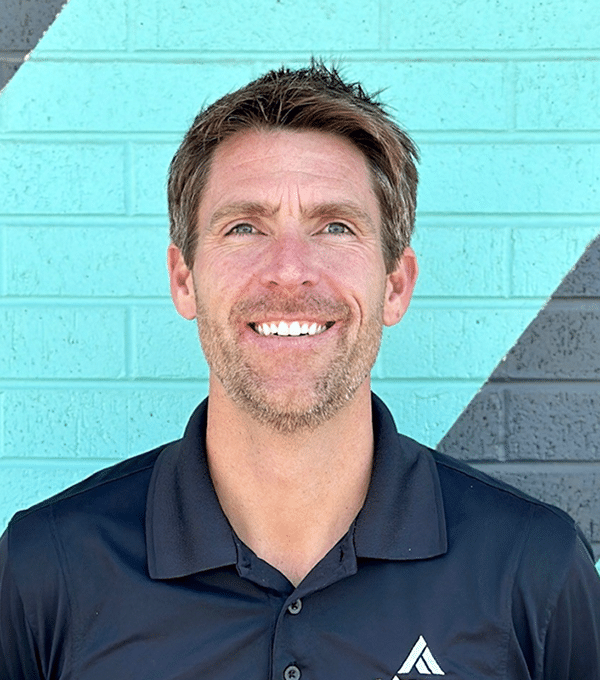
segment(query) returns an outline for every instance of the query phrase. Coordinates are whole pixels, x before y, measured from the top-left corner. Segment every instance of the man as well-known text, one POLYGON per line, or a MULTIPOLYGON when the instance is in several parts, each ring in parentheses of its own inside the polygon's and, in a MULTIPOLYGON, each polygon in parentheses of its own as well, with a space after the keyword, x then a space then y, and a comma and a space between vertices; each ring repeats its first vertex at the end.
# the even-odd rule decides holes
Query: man
POLYGON ((369 375, 380 344, 382 326, 396 324, 407 309, 417 275, 416 257, 409 245, 415 210, 416 151, 411 141, 358 86, 344 83, 335 71, 314 63, 309 69, 274 71, 209 107, 197 117, 172 162, 169 186, 172 243, 167 254, 172 296, 179 314, 195 320, 210 369, 209 395, 192 416, 183 439, 114 466, 14 518, 2 541, 0 676, 8 680, 40 678, 90 680, 123 679, 390 680, 428 677, 591 680, 600 678, 600 583, 584 540, 569 516, 397 434, 388 409, 370 391, 369 375))

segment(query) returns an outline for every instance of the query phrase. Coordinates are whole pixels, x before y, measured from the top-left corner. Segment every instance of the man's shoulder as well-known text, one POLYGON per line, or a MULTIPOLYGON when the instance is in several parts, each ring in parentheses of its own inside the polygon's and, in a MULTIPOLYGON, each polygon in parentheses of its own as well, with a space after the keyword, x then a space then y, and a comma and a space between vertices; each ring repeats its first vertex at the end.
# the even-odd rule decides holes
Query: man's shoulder
POLYGON ((560 508, 536 498, 459 460, 438 451, 429 450, 437 469, 449 532, 456 531, 456 527, 465 528, 468 543, 475 549, 478 541, 490 557, 512 552, 514 557, 529 563, 532 569, 539 569, 540 560, 544 561, 546 567, 557 575, 567 569, 580 545, 592 560, 590 546, 573 518, 560 508))
POLYGON ((467 497, 471 497, 474 503, 480 505, 480 511, 484 514, 490 513, 495 514, 504 512, 513 513, 533 512, 553 524, 562 525, 569 531, 575 531, 575 522, 572 517, 560 508, 533 497, 521 490, 472 466, 465 462, 438 451, 429 449, 436 465, 442 490, 446 490, 446 499, 450 500, 449 496, 460 493, 462 502, 467 497))
POLYGON ((169 444, 165 444, 154 449, 119 462, 98 471, 79 482, 44 500, 16 513, 9 524, 11 529, 24 523, 30 525, 43 516, 72 513, 78 510, 94 513, 94 508, 109 505, 116 499, 120 499, 124 504, 137 502, 144 505, 149 482, 156 459, 169 444))

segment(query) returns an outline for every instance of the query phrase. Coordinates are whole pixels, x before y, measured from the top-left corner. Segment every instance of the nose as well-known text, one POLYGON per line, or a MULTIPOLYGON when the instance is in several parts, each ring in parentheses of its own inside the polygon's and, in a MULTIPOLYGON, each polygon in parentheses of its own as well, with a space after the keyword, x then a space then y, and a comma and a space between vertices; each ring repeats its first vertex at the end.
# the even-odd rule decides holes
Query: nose
POLYGON ((274 239, 265 255, 264 265, 261 274, 261 282, 268 287, 278 286, 282 288, 291 290, 301 286, 314 286, 318 281, 319 277, 317 267, 310 243, 304 238, 296 234, 281 234, 274 239))

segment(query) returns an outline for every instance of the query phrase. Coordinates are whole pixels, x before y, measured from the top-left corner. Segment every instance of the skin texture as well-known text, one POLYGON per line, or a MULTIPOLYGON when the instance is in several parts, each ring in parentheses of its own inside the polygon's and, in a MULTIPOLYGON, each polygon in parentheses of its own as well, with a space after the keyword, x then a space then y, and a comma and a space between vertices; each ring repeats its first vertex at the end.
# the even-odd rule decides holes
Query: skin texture
POLYGON ((370 172, 362 153, 344 138, 315 131, 247 131, 228 139, 218 147, 198 213, 199 240, 192 270, 187 268, 177 247, 168 248, 172 298, 181 316, 197 320, 201 342, 210 368, 209 411, 207 446, 211 473, 221 505, 240 538, 294 582, 301 578, 343 534, 363 503, 368 486, 373 447, 370 414, 370 371, 379 349, 382 326, 396 324, 407 309, 417 275, 415 255, 408 247, 394 270, 387 275, 381 246, 379 206, 373 191, 370 172), (257 333, 259 325, 283 322, 316 325, 324 332, 290 337, 257 333))

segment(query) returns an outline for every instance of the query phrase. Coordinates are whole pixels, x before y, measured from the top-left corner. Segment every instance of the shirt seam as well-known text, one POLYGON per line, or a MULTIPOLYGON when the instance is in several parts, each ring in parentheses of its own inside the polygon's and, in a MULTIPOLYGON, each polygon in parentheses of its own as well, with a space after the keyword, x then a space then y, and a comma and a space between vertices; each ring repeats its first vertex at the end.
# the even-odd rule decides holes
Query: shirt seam
MULTIPOLYGON (((512 610, 514 605, 515 595, 515 590, 517 582, 517 575, 522 565, 526 546, 531 533, 534 508, 529 505, 528 510, 527 524, 526 529, 522 532, 518 555, 512 575, 512 583, 510 605, 507 621, 512 619, 512 610)), ((505 633, 506 637, 503 677, 509 680, 508 675, 508 659, 510 652, 510 636, 508 626, 505 633)))
POLYGON ((64 589, 67 600, 70 625, 66 635, 68 636, 67 649, 67 655, 65 662, 67 671, 74 671, 76 664, 75 660, 77 655, 76 643, 78 643, 77 625, 79 622, 79 618, 77 609, 74 605, 73 598, 69 586, 68 572, 69 572, 67 555, 58 533, 55 514, 55 506, 50 506, 49 510, 50 514, 50 528, 52 540, 57 557, 57 561, 64 585, 64 589))
POLYGON ((23 619, 31 636, 31 639, 36 641, 35 650, 36 660, 36 665, 38 668, 38 677, 42 678, 41 658, 39 646, 36 642, 38 637, 35 633, 35 629, 30 622, 26 606, 19 585, 17 575, 12 566, 11 550, 12 536, 12 529, 9 525, 8 534, 8 544, 6 565, 10 572, 14 584, 15 590, 19 600, 23 614, 23 619))

